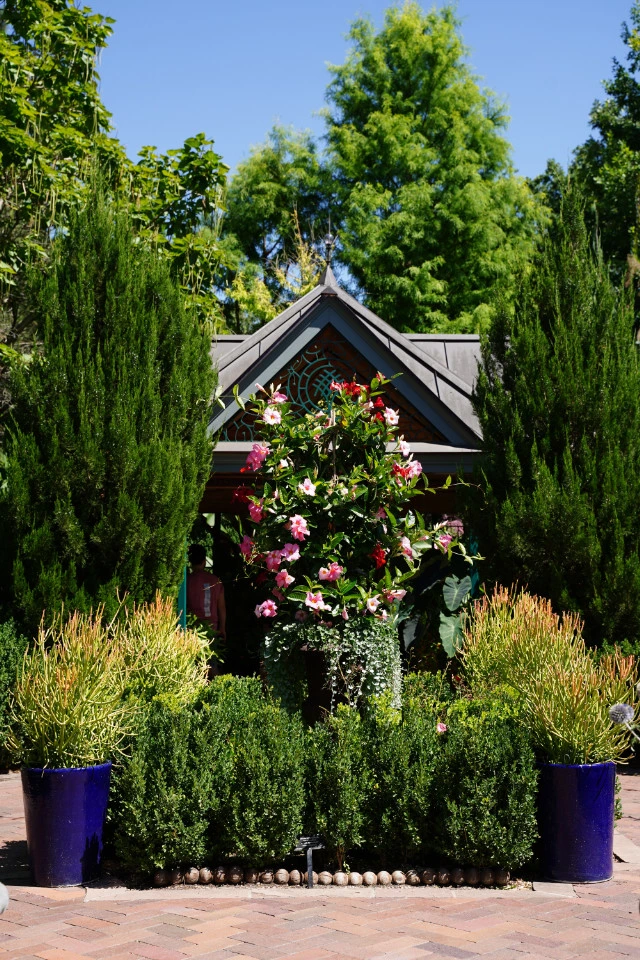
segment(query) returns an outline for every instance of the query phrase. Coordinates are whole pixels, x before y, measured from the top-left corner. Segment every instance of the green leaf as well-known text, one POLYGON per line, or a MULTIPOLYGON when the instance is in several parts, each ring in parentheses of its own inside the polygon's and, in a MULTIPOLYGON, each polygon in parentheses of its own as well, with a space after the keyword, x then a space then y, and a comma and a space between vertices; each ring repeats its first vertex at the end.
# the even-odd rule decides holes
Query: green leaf
POLYGON ((236 402, 241 409, 244 410, 246 409, 244 401, 239 392, 238 384, 235 384, 233 388, 233 395, 236 402))
POLYGON ((446 578, 443 587, 443 597, 446 605, 449 611, 453 612, 457 610, 466 602, 470 595, 472 587, 472 583, 471 579, 468 575, 461 579, 454 575, 446 578))
POLYGON ((441 612, 440 617, 439 635, 444 649, 447 655, 452 658, 458 654, 463 646, 464 636, 462 631, 460 618, 457 616, 447 616, 441 612))

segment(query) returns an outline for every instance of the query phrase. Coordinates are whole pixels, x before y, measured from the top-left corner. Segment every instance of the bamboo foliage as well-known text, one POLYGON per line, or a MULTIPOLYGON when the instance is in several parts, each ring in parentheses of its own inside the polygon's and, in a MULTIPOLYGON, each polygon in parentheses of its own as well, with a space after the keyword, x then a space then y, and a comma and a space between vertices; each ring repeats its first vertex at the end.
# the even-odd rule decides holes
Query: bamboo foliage
POLYGON ((634 703, 637 672, 633 657, 624 657, 617 653, 596 659, 583 641, 581 620, 574 614, 555 615, 550 602, 525 592, 498 586, 492 595, 477 601, 465 632, 465 644, 461 655, 469 685, 477 690, 488 690, 499 685, 510 686, 521 698, 537 751, 546 761, 562 763, 591 763, 622 759, 629 746, 629 735, 627 729, 611 722, 608 711, 613 703, 634 703))

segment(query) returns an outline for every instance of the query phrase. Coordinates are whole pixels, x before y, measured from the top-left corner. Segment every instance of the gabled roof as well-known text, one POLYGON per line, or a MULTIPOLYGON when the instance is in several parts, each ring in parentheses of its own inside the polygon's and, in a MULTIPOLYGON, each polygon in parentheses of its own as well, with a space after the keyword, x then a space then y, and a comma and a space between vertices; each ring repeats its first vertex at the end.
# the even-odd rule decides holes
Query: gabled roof
POLYGON ((220 336, 212 346, 212 357, 218 368, 219 383, 226 409, 216 413, 211 423, 211 430, 220 430, 238 411, 231 394, 236 384, 244 399, 254 392, 256 382, 269 384, 287 364, 291 363, 327 324, 336 330, 376 369, 387 375, 402 373, 393 385, 415 409, 433 424, 454 451, 463 450, 476 454, 481 436, 479 425, 472 408, 471 397, 479 353, 478 336, 402 334, 361 304, 338 285, 331 269, 328 265, 316 287, 267 324, 248 336, 220 336))

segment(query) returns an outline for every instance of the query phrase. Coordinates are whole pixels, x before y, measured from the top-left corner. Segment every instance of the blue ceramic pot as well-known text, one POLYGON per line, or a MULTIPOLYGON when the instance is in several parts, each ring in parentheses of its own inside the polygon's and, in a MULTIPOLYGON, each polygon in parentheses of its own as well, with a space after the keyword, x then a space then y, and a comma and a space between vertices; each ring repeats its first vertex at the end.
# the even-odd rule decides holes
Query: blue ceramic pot
POLYGON ((109 793, 111 762, 88 767, 53 769, 25 768, 21 771, 28 848, 33 878, 37 885, 46 887, 76 885, 87 882, 98 875, 102 848, 102 839, 109 793))
POLYGON ((616 765, 613 761, 586 765, 539 764, 540 774, 538 800, 538 825, 540 836, 539 850, 543 877, 553 881, 575 883, 599 882, 611 879, 613 872, 613 839, 616 765))

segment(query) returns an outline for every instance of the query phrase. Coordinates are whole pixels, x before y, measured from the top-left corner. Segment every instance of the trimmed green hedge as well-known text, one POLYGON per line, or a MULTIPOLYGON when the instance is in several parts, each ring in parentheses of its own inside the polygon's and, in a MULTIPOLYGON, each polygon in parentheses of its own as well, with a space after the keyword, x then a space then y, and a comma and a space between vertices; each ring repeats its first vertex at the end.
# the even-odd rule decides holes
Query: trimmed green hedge
POLYGON ((395 866, 424 859, 478 866, 518 867, 530 859, 536 835, 535 806, 537 775, 531 746, 514 701, 501 693, 481 700, 458 697, 442 677, 419 673, 405 678, 401 710, 395 709, 390 693, 370 701, 364 714, 342 705, 322 723, 306 731, 298 714, 290 714, 263 692, 258 679, 215 678, 197 703, 187 709, 164 697, 153 700, 129 758, 116 775, 112 818, 115 852, 129 870, 138 872, 231 857, 258 866, 288 856, 301 833, 321 833, 338 864, 356 855, 395 866))

